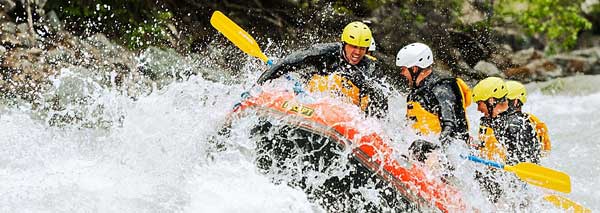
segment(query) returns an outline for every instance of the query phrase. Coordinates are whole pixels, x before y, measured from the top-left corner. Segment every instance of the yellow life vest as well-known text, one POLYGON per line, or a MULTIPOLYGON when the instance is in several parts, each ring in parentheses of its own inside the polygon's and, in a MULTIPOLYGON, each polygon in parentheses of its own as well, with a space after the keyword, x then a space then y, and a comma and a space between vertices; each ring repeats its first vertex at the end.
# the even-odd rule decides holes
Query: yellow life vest
POLYGON ((342 97, 349 101, 351 103, 359 106, 363 111, 367 108, 369 100, 369 96, 360 97, 360 89, 356 86, 348 79, 344 77, 334 73, 326 76, 315 74, 310 80, 308 84, 308 91, 313 92, 328 92, 331 94, 342 97))
MULTIPOLYGON (((412 126, 413 128, 423 135, 427 135, 432 133, 437 134, 441 133, 442 128, 440 123, 439 116, 433 113, 428 111, 422 107, 420 103, 412 101, 407 103, 407 117, 412 120, 415 121, 412 126)), ((466 108, 470 105, 471 101, 471 92, 469 87, 461 78, 456 78, 457 84, 462 97, 463 107, 465 114, 466 119, 466 108)), ((469 129, 468 124, 468 119, 467 122, 467 129, 469 129)))
POLYGON ((480 126, 479 131, 479 139, 484 145, 479 149, 480 153, 480 156, 487 159, 496 161, 505 162, 506 158, 506 150, 504 146, 498 142, 495 136, 492 128, 484 126, 480 126))
POLYGON ((532 114, 528 112, 529 118, 529 119, 533 124, 535 127, 536 132, 536 136, 540 142, 542 146, 542 151, 550 152, 551 148, 551 144, 549 135, 547 125, 538 118, 532 114))
POLYGON ((437 134, 441 133, 441 125, 439 120, 439 116, 432 113, 424 109, 421 104, 417 102, 412 101, 407 103, 407 117, 411 120, 415 121, 412 126, 415 130, 424 135, 428 135, 432 133, 437 134))

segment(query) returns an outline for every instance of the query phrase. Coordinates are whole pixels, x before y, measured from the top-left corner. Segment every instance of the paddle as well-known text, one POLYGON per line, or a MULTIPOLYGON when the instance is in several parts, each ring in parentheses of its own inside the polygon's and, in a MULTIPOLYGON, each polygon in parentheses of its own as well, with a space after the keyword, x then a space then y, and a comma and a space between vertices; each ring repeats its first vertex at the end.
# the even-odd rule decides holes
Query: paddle
POLYGON ((511 172, 515 174, 522 180, 531 184, 542 187, 566 193, 570 193, 571 189, 570 177, 566 173, 558 171, 538 165, 533 163, 525 162, 521 162, 514 166, 506 165, 496 162, 482 159, 475 156, 470 155, 468 156, 462 156, 471 161, 502 169, 506 171, 511 172))
POLYGON ((558 195, 548 195, 544 196, 544 199, 550 202, 556 206, 566 210, 571 210, 576 213, 590 213, 591 211, 590 209, 583 206, 565 197, 558 195))
POLYGON ((233 43, 240 49, 246 53, 252 56, 256 57, 260 59, 269 65, 272 65, 273 63, 262 51, 253 37, 221 12, 216 10, 211 17, 210 21, 211 25, 221 33, 233 43))

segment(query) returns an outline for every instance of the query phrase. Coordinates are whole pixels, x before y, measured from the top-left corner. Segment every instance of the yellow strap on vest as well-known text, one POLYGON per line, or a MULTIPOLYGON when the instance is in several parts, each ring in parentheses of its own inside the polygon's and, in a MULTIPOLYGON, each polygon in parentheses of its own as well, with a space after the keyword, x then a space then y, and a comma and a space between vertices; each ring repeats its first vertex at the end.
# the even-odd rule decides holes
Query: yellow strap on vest
POLYGON ((481 157, 494 161, 505 162, 506 158, 506 150, 504 146, 498 142, 495 136, 492 128, 484 126, 480 126, 479 131, 479 140, 484 143, 480 150, 481 157))
POLYGON ((457 84, 461 94, 463 107, 465 115, 465 117, 467 125, 467 129, 470 129, 468 117, 466 113, 467 113, 467 107, 471 104, 472 100, 472 93, 470 87, 460 78, 456 78, 457 84))
POLYGON ((426 135, 433 133, 437 134, 441 133, 441 125, 438 116, 426 110, 422 107, 420 103, 412 101, 407 103, 407 117, 415 122, 412 127, 420 133, 426 135))
POLYGON ((360 89, 353 84, 350 80, 346 78, 334 73, 329 75, 324 76, 315 74, 309 82, 307 87, 308 91, 313 92, 329 92, 330 94, 346 98, 350 102, 356 105, 360 106, 363 111, 366 110, 369 100, 368 96, 360 98, 360 89))
POLYGON ((471 90, 469 86, 460 78, 456 78, 459 90, 460 90, 462 98, 463 103, 463 107, 465 110, 466 113, 466 108, 471 104, 472 100, 471 101, 472 95, 471 90))
POLYGON ((534 124, 536 132, 536 135, 542 145, 542 150, 545 151, 550 151, 551 149, 551 144, 548 130, 547 125, 538 118, 532 114, 528 112, 529 118, 529 120, 534 124))

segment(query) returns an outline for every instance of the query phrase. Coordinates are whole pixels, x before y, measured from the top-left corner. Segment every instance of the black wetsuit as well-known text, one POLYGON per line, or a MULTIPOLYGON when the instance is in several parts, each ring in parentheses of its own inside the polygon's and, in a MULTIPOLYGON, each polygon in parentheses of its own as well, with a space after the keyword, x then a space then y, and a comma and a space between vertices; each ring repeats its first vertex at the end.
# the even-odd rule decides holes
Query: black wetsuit
POLYGON ((370 115, 381 117, 387 113, 387 100, 380 87, 380 82, 376 79, 372 78, 368 73, 373 73, 375 68, 375 62, 365 57, 356 65, 351 65, 345 60, 342 43, 326 43, 324 44, 316 44, 306 49, 294 52, 289 55, 273 66, 259 77, 258 82, 260 84, 272 79, 280 77, 290 72, 295 72, 299 74, 302 80, 306 83, 315 75, 326 75, 336 73, 349 80, 359 89, 360 97, 369 96, 369 103, 365 112, 370 115))
MULTIPOLYGON (((506 150, 506 155, 505 164, 510 165, 514 165, 521 162, 539 163, 541 155, 541 146, 540 142, 536 136, 536 132, 534 127, 530 121, 527 114, 517 111, 510 107, 508 110, 500 114, 494 119, 483 117, 482 116, 480 126, 485 127, 490 127, 494 132, 494 136, 497 140, 506 150)), ((497 169, 486 169, 484 174, 477 171, 476 176, 480 183, 490 194, 488 198, 493 202, 497 202, 503 192, 497 180, 498 177, 506 173, 497 169)), ((523 184, 519 181, 510 183, 515 187, 523 184)))
POLYGON ((501 143, 506 149, 506 159, 505 163, 509 165, 514 165, 521 162, 526 162, 539 163, 541 154, 541 144, 537 137, 535 129, 527 114, 517 111, 510 107, 507 111, 500 113, 496 119, 491 119, 483 117, 481 121, 482 126, 486 126, 491 127, 494 131, 494 135, 500 144, 501 143))
MULTIPOLYGON (((457 139, 467 142, 469 138, 467 118, 463 106, 463 102, 461 93, 455 78, 442 78, 433 72, 421 82, 419 86, 410 90, 407 98, 407 102, 418 102, 425 110, 438 116, 441 127, 440 140, 443 147, 447 147, 449 142, 453 139, 457 139)), ((413 117, 408 119, 418 119, 413 117)), ((411 108, 410 103, 407 107, 411 108)))

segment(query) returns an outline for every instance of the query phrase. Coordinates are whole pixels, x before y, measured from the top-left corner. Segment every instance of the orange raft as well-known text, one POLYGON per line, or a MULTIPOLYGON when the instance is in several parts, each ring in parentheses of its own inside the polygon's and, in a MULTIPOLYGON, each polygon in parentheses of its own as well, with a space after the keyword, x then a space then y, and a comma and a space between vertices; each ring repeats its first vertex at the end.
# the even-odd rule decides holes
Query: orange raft
POLYGON ((317 100, 305 101, 306 97, 297 96, 293 91, 265 88, 258 94, 247 98, 237 105, 230 116, 230 120, 242 117, 248 113, 252 113, 279 118, 284 118, 283 121, 301 128, 309 129, 334 140, 343 148, 351 148, 351 156, 364 166, 368 168, 371 173, 375 174, 393 186, 396 191, 416 204, 418 209, 436 209, 445 212, 463 212, 467 208, 459 193, 456 189, 437 178, 428 178, 425 171, 416 165, 408 163, 402 158, 394 157, 393 152, 389 139, 380 136, 373 127, 372 120, 365 119, 364 115, 356 106, 342 102, 337 99, 328 97, 317 100))

